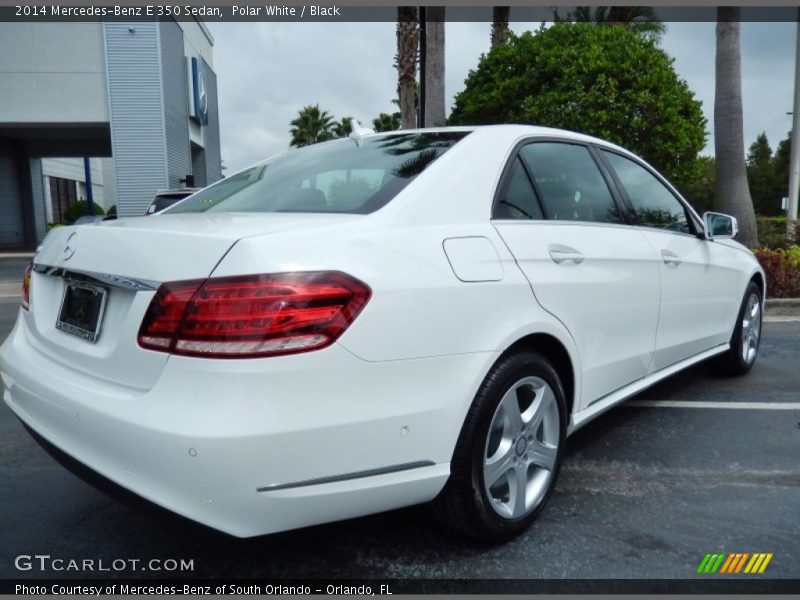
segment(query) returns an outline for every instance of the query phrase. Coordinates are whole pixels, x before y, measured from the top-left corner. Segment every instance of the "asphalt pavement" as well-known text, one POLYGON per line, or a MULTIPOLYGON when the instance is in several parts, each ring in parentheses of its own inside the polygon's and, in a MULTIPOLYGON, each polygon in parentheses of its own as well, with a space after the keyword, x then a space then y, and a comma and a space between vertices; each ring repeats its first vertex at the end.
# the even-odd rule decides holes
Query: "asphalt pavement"
MULTIPOLYGON (((706 552, 768 552, 774 554, 764 577, 800 580, 800 363, 800 321, 765 323, 760 356, 749 376, 724 378, 702 364, 653 387, 590 424, 570 438, 560 479, 548 506, 531 530, 510 544, 494 546, 479 545, 441 528, 421 506, 254 539, 236 540, 166 514, 132 508, 95 490, 62 468, 35 444, 4 403, 0 408, 0 512, 3 522, 0 544, 0 578, 57 577, 64 573, 15 570, 14 558, 21 554, 47 554, 68 559, 169 558, 193 560, 193 571, 180 577, 295 578, 462 578, 691 579, 706 552)), ((8 334, 17 312, 18 299, 0 299, 0 340, 8 334)), ((164 577, 163 573, 122 573, 138 577, 164 577)))
POLYGON ((31 260, 31 256, 21 256, 17 255, 11 256, 4 256, 0 253, 0 282, 21 283, 26 265, 31 260))

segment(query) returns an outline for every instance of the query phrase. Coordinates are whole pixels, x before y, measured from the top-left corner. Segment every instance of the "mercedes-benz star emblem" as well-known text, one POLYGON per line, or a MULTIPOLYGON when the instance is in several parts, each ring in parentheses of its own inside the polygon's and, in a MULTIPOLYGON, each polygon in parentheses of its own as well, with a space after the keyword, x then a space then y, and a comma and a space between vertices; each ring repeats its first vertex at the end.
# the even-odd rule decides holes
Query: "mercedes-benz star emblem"
POLYGON ((208 109, 208 101, 206 85, 205 78, 201 70, 198 77, 199 97, 200 110, 204 115, 208 109))
POLYGON ((63 251, 62 256, 63 260, 66 261, 70 259, 74 254, 76 250, 77 246, 77 233, 73 232, 68 238, 67 243, 63 251))

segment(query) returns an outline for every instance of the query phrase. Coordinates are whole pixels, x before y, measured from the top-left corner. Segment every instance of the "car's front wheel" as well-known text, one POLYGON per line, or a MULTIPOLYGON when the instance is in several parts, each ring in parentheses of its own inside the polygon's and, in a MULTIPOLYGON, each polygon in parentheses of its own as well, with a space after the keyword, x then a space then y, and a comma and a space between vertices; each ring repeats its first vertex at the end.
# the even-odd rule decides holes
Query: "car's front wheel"
POLYGON ((717 367, 727 374, 740 375, 747 373, 754 364, 760 346, 763 309, 761 288, 752 280, 748 286, 744 296, 732 337, 729 350, 719 356, 716 361, 717 367))
POLYGON ((488 374, 474 400, 461 431, 451 464, 451 476, 445 488, 433 503, 434 513, 447 524, 466 535, 485 541, 494 542, 509 540, 526 530, 541 511, 552 491, 558 474, 566 433, 566 408, 565 395, 558 374, 548 361, 536 353, 525 351, 502 357, 488 374))

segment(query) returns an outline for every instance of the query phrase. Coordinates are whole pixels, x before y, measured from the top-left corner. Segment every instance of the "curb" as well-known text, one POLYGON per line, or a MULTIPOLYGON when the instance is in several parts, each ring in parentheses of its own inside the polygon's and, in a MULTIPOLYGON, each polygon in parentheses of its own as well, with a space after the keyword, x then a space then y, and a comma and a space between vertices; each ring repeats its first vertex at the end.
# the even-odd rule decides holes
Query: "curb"
POLYGON ((768 298, 765 303, 765 316, 779 316, 800 317, 800 298, 768 298))

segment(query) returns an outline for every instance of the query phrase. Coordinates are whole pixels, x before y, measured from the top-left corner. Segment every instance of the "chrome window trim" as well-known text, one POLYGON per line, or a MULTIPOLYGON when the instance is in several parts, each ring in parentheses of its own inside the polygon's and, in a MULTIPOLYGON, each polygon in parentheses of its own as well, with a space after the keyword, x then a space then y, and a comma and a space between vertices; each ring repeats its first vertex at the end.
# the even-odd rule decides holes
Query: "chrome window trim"
POLYGON ((598 222, 590 221, 564 220, 542 220, 520 219, 491 219, 491 224, 506 225, 541 225, 556 225, 565 226, 574 225, 594 227, 605 227, 644 230, 685 237, 696 239, 700 239, 694 234, 646 226, 638 224, 598 222))

